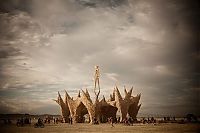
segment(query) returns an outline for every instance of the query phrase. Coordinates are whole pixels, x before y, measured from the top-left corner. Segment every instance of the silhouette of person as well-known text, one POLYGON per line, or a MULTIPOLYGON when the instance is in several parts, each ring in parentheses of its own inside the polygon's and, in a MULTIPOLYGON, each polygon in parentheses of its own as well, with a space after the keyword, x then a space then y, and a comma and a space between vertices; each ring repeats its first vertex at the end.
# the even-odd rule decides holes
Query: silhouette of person
POLYGON ((113 123, 113 119, 114 118, 110 117, 110 123, 112 127, 114 127, 113 123))
POLYGON ((42 119, 40 118, 38 118, 38 124, 41 125, 42 123, 42 119))
POLYGON ((69 116, 69 124, 73 125, 71 124, 73 124, 73 120, 71 116, 69 116))
POLYGON ((56 118, 53 117, 53 121, 55 125, 56 122, 56 118))

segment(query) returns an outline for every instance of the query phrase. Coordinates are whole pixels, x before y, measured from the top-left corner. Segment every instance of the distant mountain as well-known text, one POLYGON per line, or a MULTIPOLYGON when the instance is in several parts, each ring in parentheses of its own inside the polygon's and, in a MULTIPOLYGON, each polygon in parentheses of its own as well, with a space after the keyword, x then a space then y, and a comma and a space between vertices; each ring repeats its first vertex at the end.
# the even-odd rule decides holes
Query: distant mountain
POLYGON ((169 114, 160 114, 146 113, 138 113, 137 117, 159 117, 157 118, 162 117, 169 117, 167 116, 171 117, 175 116, 176 117, 184 117, 185 115, 169 114))
POLYGON ((53 117, 60 117, 60 115, 45 114, 38 115, 28 114, 0 114, 0 119, 8 119, 6 118, 13 119, 17 119, 23 117, 40 118, 38 117, 43 118, 44 118, 48 116, 53 117))

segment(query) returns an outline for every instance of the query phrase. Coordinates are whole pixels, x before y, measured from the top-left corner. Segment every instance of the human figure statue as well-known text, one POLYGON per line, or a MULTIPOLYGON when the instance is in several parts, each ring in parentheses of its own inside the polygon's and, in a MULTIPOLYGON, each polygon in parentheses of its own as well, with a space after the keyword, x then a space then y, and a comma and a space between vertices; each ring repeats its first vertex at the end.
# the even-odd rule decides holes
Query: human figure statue
POLYGON ((97 100, 98 98, 98 96, 100 92, 100 84, 99 79, 100 75, 99 66, 95 66, 95 70, 94 81, 95 79, 94 88, 94 92, 96 96, 97 100), (97 87, 98 89, 98 94, 96 91, 97 87))
POLYGON ((95 77, 94 75, 95 83, 95 87, 96 89, 98 84, 98 88, 100 88, 99 81, 100 74, 99 70, 99 66, 95 66, 95 77))

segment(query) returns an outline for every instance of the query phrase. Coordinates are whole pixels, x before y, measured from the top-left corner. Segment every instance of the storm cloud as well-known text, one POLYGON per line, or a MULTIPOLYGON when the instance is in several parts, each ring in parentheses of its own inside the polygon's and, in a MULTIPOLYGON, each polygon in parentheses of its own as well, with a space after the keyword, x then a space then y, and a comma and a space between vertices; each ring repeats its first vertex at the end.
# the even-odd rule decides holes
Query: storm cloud
POLYGON ((29 1, 23 0, 3 0, 0 5, 0 85, 1 113, 13 112, 18 113, 26 112, 33 113, 51 113, 55 114, 59 113, 59 107, 51 100, 57 96, 57 90, 62 92, 65 88, 74 98, 77 94, 79 89, 83 89, 87 88, 93 96, 93 73, 95 65, 99 65, 101 73, 101 97, 104 95, 108 98, 116 84, 123 94, 123 87, 129 88, 134 87, 134 95, 142 93, 141 101, 142 105, 139 115, 150 114, 175 115, 184 115, 187 113, 198 113, 200 108, 199 99, 200 88, 199 87, 199 61, 200 57, 199 52, 199 10, 197 1, 189 2, 185 0, 177 0, 173 1, 169 0, 162 1, 158 0, 66 0, 33 0, 29 1))

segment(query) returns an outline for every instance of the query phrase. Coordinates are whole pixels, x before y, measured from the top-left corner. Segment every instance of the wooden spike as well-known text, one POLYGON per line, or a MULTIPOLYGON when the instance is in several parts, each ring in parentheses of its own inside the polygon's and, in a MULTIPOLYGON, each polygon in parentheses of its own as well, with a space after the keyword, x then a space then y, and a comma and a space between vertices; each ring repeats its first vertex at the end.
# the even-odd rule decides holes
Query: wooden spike
POLYGON ((92 103, 92 101, 88 95, 81 89, 82 92, 82 96, 80 97, 85 97, 88 101, 92 103))
POLYGON ((139 101, 141 97, 141 92, 138 97, 139 101))
POLYGON ((90 95, 87 89, 87 87, 85 92, 88 97, 90 97, 90 95))
POLYGON ((133 88, 132 86, 128 93, 129 96, 133 95, 132 94, 133 88))
POLYGON ((112 102, 113 98, 112 94, 110 94, 110 95, 110 99, 112 102))
POLYGON ((82 97, 80 95, 80 91, 79 89, 78 96, 78 97, 82 97))
POLYGON ((57 102, 59 100, 53 99, 52 100, 57 102))
POLYGON ((86 97, 88 99, 89 98, 85 92, 81 89, 82 92, 82 96, 86 97))
POLYGON ((113 90, 113 95, 112 96, 114 100, 115 97, 115 87, 113 90))
POLYGON ((106 101, 104 95, 103 96, 103 101, 105 102, 106 101))
POLYGON ((128 93, 125 86, 124 85, 124 89, 125 97, 129 94, 128 93))
POLYGON ((70 99, 71 99, 71 98, 65 89, 65 100, 70 99))
POLYGON ((62 98, 58 90, 58 100, 61 100, 62 98))
POLYGON ((120 93, 118 88, 117 87, 116 85, 115 94, 115 100, 120 99, 122 99, 122 97, 120 93))

